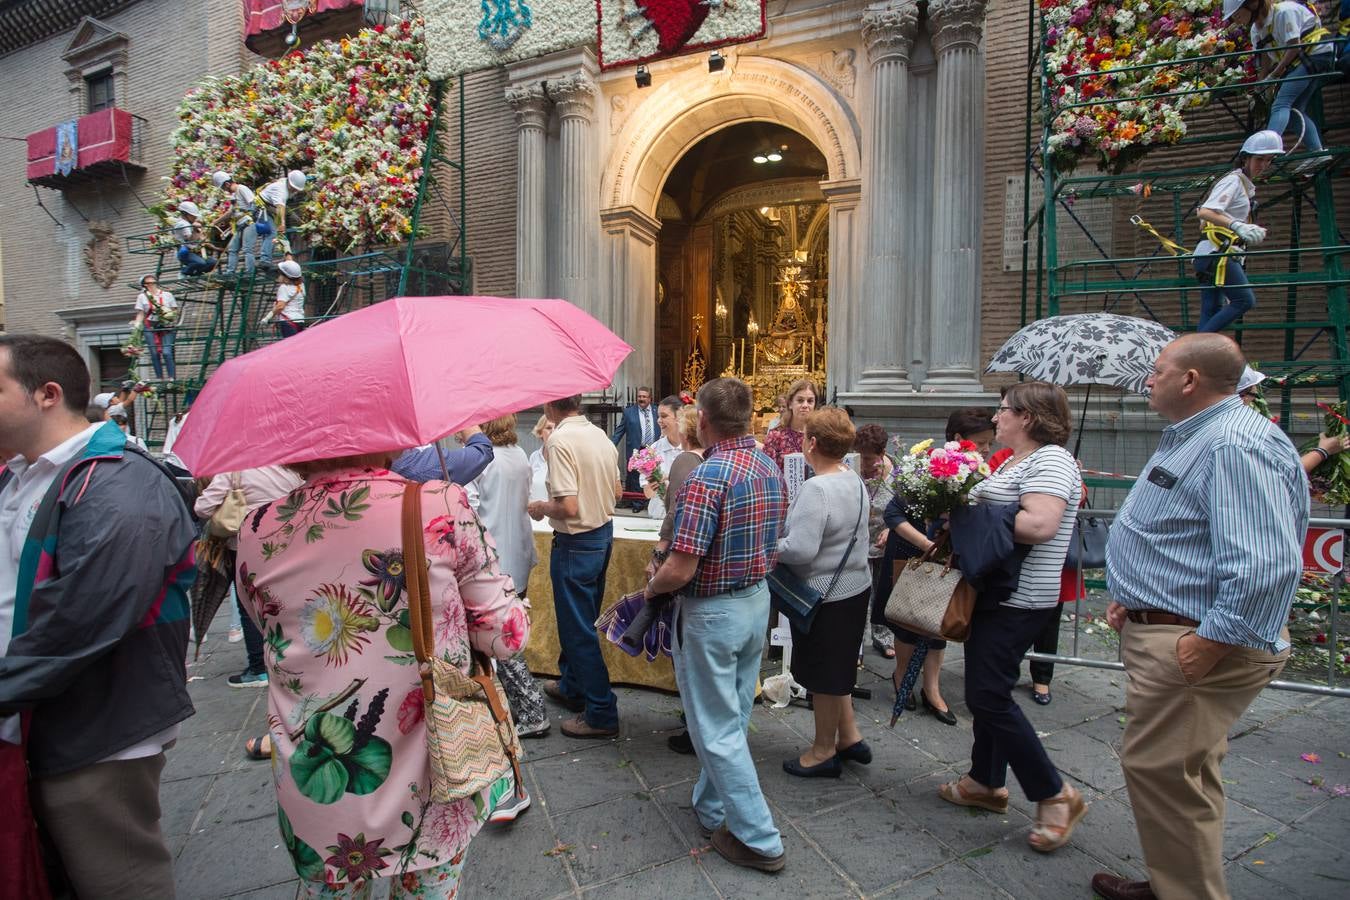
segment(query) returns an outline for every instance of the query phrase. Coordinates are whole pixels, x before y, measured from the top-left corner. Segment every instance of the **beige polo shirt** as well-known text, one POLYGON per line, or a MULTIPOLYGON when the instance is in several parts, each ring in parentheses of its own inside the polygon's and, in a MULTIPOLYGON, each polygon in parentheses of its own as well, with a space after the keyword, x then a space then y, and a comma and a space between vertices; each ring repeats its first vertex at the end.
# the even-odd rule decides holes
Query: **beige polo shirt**
POLYGON ((553 499, 571 496, 578 497, 578 516, 570 519, 549 518, 549 522, 555 532, 574 534, 592 530, 609 522, 614 511, 616 475, 618 468, 618 451, 605 432, 580 415, 573 415, 558 423, 548 441, 546 452, 548 467, 546 484, 549 497, 553 499))

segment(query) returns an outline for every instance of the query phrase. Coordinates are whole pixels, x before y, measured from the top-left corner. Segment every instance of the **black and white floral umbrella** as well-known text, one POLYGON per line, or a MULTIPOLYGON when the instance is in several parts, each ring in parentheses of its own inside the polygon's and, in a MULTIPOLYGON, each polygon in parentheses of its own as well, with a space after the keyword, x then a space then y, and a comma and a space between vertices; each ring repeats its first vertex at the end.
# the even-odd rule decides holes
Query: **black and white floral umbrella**
POLYGON ((1099 384, 1115 386, 1141 394, 1147 394, 1145 384, 1162 349, 1179 335, 1154 320, 1106 313, 1088 313, 1052 317, 1031 323, 1011 336, 994 356, 985 372, 1016 372, 1031 378, 1059 385, 1099 384))

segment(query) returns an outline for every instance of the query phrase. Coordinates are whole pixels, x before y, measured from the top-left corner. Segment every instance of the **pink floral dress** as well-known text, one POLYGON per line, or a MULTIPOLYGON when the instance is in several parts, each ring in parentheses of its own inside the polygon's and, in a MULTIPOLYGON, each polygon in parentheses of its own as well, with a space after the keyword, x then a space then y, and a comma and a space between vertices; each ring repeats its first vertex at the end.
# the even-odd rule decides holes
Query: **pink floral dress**
POLYGON ((764 444, 764 451, 776 464, 782 472, 785 456, 791 453, 802 452, 804 433, 795 430, 787 426, 780 426, 770 430, 766 434, 764 444))
MULTIPOLYGON (((289 496, 248 515, 238 539, 238 587, 264 637, 269 683, 269 724, 282 840, 301 878, 336 888, 386 876, 405 875, 455 862, 499 798, 514 789, 509 776, 477 796, 447 804, 432 803, 421 690, 413 654, 401 546, 402 479, 384 469, 348 469, 314 476, 289 496)), ((421 486, 436 651, 467 672, 471 647, 501 660, 520 652, 529 635, 528 608, 499 569, 495 547, 458 486, 434 481, 421 486)))

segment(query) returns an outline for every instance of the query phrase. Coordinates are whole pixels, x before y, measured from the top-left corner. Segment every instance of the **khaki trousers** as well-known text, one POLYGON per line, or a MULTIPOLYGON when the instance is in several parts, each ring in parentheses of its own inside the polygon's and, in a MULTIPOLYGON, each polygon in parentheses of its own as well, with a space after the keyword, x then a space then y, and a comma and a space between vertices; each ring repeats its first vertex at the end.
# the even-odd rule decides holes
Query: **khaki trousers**
POLYGON ((1227 900, 1222 851, 1225 801, 1219 767, 1227 751, 1229 729, 1265 686, 1277 677, 1288 659, 1288 650, 1278 655, 1248 648, 1236 648, 1194 685, 1181 674, 1175 646, 1180 638, 1194 629, 1171 625, 1149 625, 1127 622, 1122 635, 1123 660, 1129 679, 1126 692, 1127 722, 1123 737, 1122 764, 1153 892, 1163 900, 1227 900))
POLYGON ((98 763, 65 774, 36 779, 31 797, 36 817, 51 837, 73 889, 80 900, 172 900, 175 894, 172 858, 160 831, 159 785, 166 758, 162 752, 151 757, 98 763))

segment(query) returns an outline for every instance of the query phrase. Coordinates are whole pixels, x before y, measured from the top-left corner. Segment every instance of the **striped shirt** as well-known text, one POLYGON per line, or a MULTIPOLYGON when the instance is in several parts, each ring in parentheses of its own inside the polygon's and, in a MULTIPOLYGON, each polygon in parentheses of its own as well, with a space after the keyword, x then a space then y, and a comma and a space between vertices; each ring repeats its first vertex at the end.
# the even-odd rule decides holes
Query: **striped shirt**
POLYGON ((1127 609, 1154 609, 1199 621, 1198 636, 1223 643, 1279 652, 1290 645, 1281 637, 1302 572, 1302 546, 1309 515, 1308 485, 1298 455, 1287 437, 1275 425, 1232 396, 1164 430, 1158 448, 1127 497, 1110 531, 1106 568, 1109 591, 1127 609))
POLYGON ((1062 573, 1082 492, 1081 476, 1073 455, 1063 447, 1055 444, 1044 444, 1014 466, 1005 464, 971 491, 971 499, 978 503, 1019 504, 1022 496, 1033 494, 1045 494, 1064 500, 1066 505, 1055 535, 1049 540, 1033 546, 1022 562, 1017 588, 1002 605, 1024 609, 1044 609, 1058 606, 1062 573))
POLYGON ((670 550, 700 557, 697 570, 685 593, 695 597, 709 597, 754 585, 763 580, 776 563, 778 538, 786 507, 786 498, 779 471, 769 457, 755 447, 754 439, 749 435, 717 442, 707 449, 704 460, 686 478, 675 500, 675 522, 670 550))

